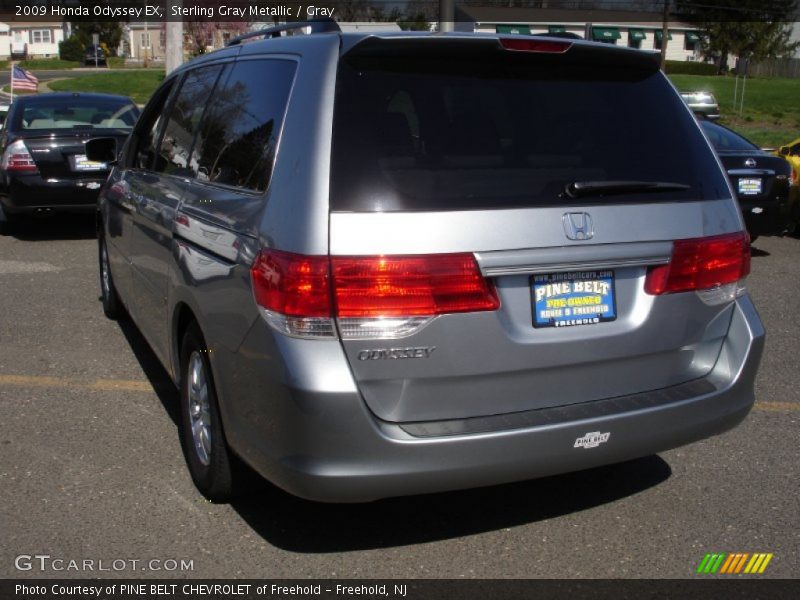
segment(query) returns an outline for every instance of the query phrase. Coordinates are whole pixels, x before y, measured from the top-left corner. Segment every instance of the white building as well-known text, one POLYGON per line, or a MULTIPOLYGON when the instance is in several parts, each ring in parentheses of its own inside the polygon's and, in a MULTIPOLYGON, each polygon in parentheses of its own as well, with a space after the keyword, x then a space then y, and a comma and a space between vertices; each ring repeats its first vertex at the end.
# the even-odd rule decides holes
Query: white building
MULTIPOLYGON (((456 30, 492 33, 531 34, 570 33, 595 41, 653 51, 659 51, 661 47, 663 26, 658 14, 620 11, 486 7, 463 6, 457 8, 456 30)), ((669 22, 668 27, 667 60, 688 61, 700 60, 699 30, 692 25, 678 22, 669 22)))
POLYGON ((43 22, 24 22, 0 23, 0 59, 19 58, 59 58, 59 43, 65 39, 63 23, 59 21, 43 22))

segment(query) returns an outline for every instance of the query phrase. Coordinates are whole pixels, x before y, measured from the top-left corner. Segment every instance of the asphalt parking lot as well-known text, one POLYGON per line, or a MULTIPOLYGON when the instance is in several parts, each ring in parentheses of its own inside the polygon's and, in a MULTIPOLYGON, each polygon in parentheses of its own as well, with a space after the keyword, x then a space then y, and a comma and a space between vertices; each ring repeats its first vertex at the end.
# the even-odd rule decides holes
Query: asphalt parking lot
POLYGON ((775 555, 762 577, 796 577, 800 570, 798 423, 800 419, 800 340, 800 238, 761 238, 756 242, 749 287, 769 334, 758 382, 756 408, 740 427, 719 437, 629 463, 535 481, 471 491, 381 501, 365 505, 321 505, 295 499, 269 487, 231 505, 211 505, 196 492, 184 466, 176 429, 176 393, 133 324, 105 320, 99 301, 92 219, 60 218, 14 236, 0 236, 0 464, 0 577, 100 577, 432 578, 697 577, 696 568, 707 552, 767 552, 775 555), (61 570, 17 560, 20 555, 48 555, 53 559, 92 561, 96 572, 61 570), (100 560, 108 570, 98 573, 100 560))

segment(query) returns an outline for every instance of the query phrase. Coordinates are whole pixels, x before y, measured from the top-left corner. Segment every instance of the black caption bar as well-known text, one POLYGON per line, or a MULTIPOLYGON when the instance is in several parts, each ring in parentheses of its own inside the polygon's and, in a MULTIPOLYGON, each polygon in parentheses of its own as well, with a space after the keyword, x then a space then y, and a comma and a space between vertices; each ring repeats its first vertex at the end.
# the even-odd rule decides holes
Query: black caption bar
POLYGON ((0 597, 4 600, 191 600, 332 599, 455 600, 482 600, 496 598, 506 600, 545 600, 567 598, 571 600, 650 600, 670 598, 714 600, 768 600, 800 597, 800 580, 739 579, 735 580, 716 579, 698 580, 377 580, 102 580, 96 579, 74 580, 49 579, 29 580, 0 580, 0 597))
MULTIPOLYGON (((103 20, 130 22, 142 21, 155 22, 192 20, 222 22, 242 22, 253 23, 331 18, 344 22, 385 21, 422 18, 430 23, 439 20, 440 0, 253 0, 0 0, 0 21, 7 22, 103 20)), ((595 22, 614 23, 661 22, 663 1, 643 2, 639 0, 612 0, 605 2, 586 3, 575 0, 513 0, 453 0, 455 21, 464 23, 555 22, 562 23, 595 22)), ((797 4, 791 5, 788 0, 768 0, 755 4, 750 0, 671 0, 669 20, 690 23, 733 21, 747 22, 764 21, 792 22, 798 20, 797 4)))

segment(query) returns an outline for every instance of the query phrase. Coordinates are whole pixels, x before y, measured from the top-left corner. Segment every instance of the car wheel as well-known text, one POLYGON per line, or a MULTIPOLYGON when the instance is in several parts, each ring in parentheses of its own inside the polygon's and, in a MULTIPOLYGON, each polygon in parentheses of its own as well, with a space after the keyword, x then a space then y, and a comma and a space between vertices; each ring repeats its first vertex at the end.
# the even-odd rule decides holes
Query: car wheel
POLYGON ((222 426, 207 348, 197 323, 191 323, 184 337, 181 348, 181 438, 187 464, 192 478, 199 491, 212 502, 225 502, 234 496, 234 474, 239 468, 228 448, 222 426))
POLYGON ((115 320, 121 317, 124 310, 120 301, 114 284, 109 262, 107 246, 105 239, 101 236, 99 239, 99 267, 101 294, 101 299, 104 313, 107 318, 115 320))

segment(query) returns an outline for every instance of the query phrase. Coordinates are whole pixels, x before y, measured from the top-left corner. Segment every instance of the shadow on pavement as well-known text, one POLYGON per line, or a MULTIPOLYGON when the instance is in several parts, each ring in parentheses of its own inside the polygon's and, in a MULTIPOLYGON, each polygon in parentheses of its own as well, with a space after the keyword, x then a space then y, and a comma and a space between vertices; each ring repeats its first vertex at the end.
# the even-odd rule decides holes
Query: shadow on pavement
POLYGON ((169 375, 160 362, 139 330, 129 317, 125 317, 118 320, 118 324, 142 369, 156 393, 166 412, 176 426, 179 422, 179 398, 177 390, 169 375))
POLYGON ((232 506, 253 529, 272 545, 294 552, 319 553, 374 549, 437 541, 502 529, 562 516, 619 500, 660 484, 671 476, 670 466, 658 456, 650 456, 620 464, 524 482, 471 490, 383 500, 367 504, 322 504, 298 499, 273 487, 234 502, 232 506))
POLYGON ((20 218, 8 229, 4 230, 3 234, 24 241, 73 240, 91 239, 96 238, 95 213, 85 214, 61 214, 43 217, 28 217, 20 218))

